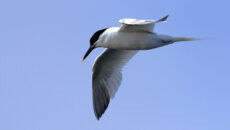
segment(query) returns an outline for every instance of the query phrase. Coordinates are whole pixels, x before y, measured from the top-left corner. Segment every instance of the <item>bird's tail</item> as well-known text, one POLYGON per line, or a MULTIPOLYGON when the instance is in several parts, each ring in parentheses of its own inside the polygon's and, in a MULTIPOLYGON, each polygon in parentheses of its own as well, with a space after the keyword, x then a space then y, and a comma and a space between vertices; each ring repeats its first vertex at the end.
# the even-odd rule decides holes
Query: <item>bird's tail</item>
POLYGON ((176 42, 185 41, 189 41, 200 40, 202 40, 198 38, 194 38, 184 37, 173 37, 173 41, 176 42))

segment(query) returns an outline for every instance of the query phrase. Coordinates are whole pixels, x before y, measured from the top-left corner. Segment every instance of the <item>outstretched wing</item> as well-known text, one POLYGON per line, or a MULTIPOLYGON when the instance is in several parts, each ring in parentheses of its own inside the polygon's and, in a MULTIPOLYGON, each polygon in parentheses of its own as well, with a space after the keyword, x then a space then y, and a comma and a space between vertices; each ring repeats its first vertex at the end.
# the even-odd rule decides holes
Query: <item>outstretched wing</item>
POLYGON ((118 88, 121 83, 122 77, 121 71, 123 66, 137 53, 137 51, 129 50, 123 50, 105 49, 96 59, 93 68, 92 78, 93 92, 93 104, 95 116, 96 116, 98 120, 105 111, 108 106, 110 99, 114 97, 116 92, 118 88))
POLYGON ((166 16, 158 20, 148 20, 134 19, 128 18, 119 20, 120 23, 122 23, 122 25, 120 29, 122 31, 143 31, 152 33, 154 28, 155 23, 166 21, 169 15, 166 16))

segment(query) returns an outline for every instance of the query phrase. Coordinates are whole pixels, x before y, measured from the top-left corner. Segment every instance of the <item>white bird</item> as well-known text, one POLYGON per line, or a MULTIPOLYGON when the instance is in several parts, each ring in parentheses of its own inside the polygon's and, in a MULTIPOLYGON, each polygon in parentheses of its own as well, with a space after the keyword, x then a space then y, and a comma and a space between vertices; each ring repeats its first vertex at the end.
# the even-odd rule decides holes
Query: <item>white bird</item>
POLYGON ((158 20, 149 20, 133 19, 129 18, 125 19, 122 19, 118 22, 122 23, 122 27, 112 27, 103 29, 98 31, 94 33, 90 40, 90 46, 88 50, 82 60, 83 61, 89 54, 94 48, 101 47, 106 48, 96 59, 93 67, 92 74, 93 103, 94 113, 98 121, 107 108, 111 98, 113 98, 121 83, 122 77, 121 71, 123 66, 140 50, 145 50, 152 49, 177 42, 182 41, 187 41, 198 40, 193 38, 179 37, 174 37, 166 35, 159 35, 153 32, 153 30, 155 23, 166 21, 168 17, 168 15, 158 20))

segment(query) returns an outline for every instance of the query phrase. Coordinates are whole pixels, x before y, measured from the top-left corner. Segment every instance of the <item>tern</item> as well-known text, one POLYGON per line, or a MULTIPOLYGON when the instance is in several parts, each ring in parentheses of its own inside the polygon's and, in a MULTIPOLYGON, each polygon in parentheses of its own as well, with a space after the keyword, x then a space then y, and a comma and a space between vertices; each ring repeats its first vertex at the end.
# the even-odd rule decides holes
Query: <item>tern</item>
POLYGON ((98 121, 107 108, 110 101, 110 99, 114 98, 116 92, 121 83, 122 77, 121 71, 123 66, 140 50, 147 50, 152 49, 171 44, 177 42, 184 41, 188 41, 199 40, 194 38, 180 37, 175 37, 167 35, 161 35, 154 32, 153 31, 155 24, 157 23, 166 21, 169 15, 168 15, 158 20, 147 20, 127 18, 118 21, 123 25, 120 27, 112 27, 103 29, 98 31, 93 34, 90 40, 90 46, 83 58, 82 61, 83 62, 93 49, 100 47, 106 48, 95 60, 92 71, 92 79, 93 101, 93 106, 95 115, 98 121))

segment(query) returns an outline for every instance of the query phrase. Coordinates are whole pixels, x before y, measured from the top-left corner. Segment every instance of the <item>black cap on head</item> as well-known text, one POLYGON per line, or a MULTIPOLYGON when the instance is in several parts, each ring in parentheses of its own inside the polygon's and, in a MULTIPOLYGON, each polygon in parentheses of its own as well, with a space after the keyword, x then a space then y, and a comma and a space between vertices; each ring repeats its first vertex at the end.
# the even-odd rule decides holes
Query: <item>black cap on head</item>
POLYGON ((99 30, 93 34, 93 35, 90 40, 90 46, 83 58, 82 61, 82 63, 85 59, 95 47, 95 43, 103 32, 108 28, 104 28, 106 29, 99 30))
POLYGON ((90 40, 90 46, 94 45, 94 44, 98 39, 100 36, 107 28, 99 30, 98 31, 94 33, 90 40))

